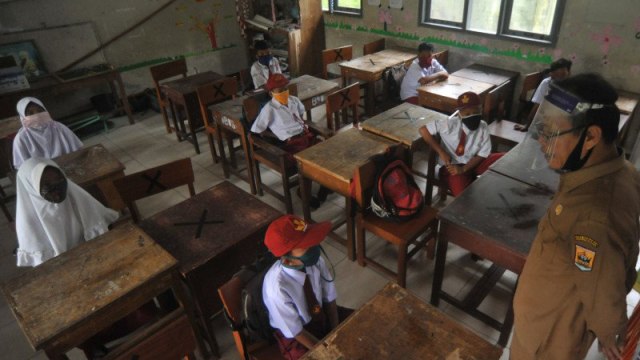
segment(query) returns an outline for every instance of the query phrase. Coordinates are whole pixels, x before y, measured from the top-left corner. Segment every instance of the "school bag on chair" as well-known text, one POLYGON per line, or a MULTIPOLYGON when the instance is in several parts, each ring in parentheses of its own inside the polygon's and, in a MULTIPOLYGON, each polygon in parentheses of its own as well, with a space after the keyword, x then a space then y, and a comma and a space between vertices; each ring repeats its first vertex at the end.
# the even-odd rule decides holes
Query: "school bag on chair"
POLYGON ((388 97, 398 100, 400 99, 400 92, 401 84, 406 74, 407 70, 403 63, 395 66, 391 67, 385 71, 384 79, 386 80, 388 91, 388 97))
POLYGON ((424 197, 413 176, 412 172, 403 161, 397 159, 389 161, 389 154, 381 154, 373 157, 372 159, 376 165, 376 184, 371 201, 371 208, 374 214, 385 219, 398 222, 409 220, 421 211, 424 206, 424 197))

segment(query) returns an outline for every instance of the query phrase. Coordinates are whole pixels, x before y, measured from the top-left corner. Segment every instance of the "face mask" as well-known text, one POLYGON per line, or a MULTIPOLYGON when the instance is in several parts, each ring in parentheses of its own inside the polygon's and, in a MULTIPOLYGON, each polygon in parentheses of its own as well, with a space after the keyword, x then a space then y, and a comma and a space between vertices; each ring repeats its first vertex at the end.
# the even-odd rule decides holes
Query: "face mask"
POLYGON ((293 269, 300 270, 306 267, 309 267, 317 264, 321 254, 321 250, 320 246, 316 245, 308 249, 302 256, 298 257, 292 256, 290 255, 286 256, 290 259, 300 260, 303 263, 300 265, 283 265, 293 269))
POLYGON ((50 115, 47 111, 26 116, 22 119, 22 123, 24 127, 29 128, 37 128, 41 127, 46 123, 52 120, 50 115))
POLYGON ((258 59, 259 63, 265 66, 267 66, 269 65, 272 58, 272 55, 262 55, 264 56, 259 56, 258 59))
POLYGON ((427 68, 431 66, 432 64, 432 56, 427 56, 429 57, 420 57, 419 60, 419 66, 422 68, 427 68))
POLYGON ((463 123, 468 129, 472 131, 476 130, 479 126, 482 119, 482 116, 479 114, 475 114, 477 115, 472 115, 462 118, 463 123))
POLYGON ((272 93, 273 98, 281 104, 286 106, 287 104, 288 106, 289 90, 286 90, 279 93, 272 93))
POLYGON ((569 171, 573 171, 578 170, 583 167, 586 162, 589 158, 592 152, 593 148, 588 151, 584 158, 580 158, 582 150, 586 137, 587 129, 583 130, 583 131, 579 141, 576 145, 563 165, 562 170, 569 171))

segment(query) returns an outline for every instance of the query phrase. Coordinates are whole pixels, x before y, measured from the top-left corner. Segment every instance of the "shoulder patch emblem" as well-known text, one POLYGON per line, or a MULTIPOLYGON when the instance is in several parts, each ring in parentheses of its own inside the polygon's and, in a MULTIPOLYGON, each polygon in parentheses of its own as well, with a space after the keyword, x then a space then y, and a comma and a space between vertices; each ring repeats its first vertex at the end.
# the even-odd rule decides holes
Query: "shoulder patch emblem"
POLYGON ((591 271, 594 264, 596 253, 595 251, 586 248, 579 245, 575 245, 575 265, 582 271, 591 271))
POLYGON ((595 248, 599 247, 599 243, 590 237, 585 235, 574 235, 575 242, 576 241, 578 241, 586 243, 590 245, 595 248))
POLYGON ((561 214, 563 210, 563 206, 560 204, 558 205, 557 205, 555 209, 555 213, 556 215, 560 215, 561 214))

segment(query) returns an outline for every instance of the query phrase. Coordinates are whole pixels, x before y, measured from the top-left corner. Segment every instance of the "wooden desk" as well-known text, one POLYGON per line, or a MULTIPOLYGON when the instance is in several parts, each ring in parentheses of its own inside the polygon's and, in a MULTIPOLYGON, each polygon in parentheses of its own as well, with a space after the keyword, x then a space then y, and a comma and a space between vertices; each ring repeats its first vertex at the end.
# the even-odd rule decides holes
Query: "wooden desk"
POLYGON ((71 153, 63 155, 53 159, 60 167, 66 175, 68 179, 80 186, 105 205, 111 207, 110 200, 118 198, 117 191, 112 185, 112 181, 119 178, 124 177, 125 166, 101 144, 89 146, 71 153), (103 182, 99 189, 97 184, 103 182))
MULTIPOLYGON (((368 132, 357 129, 350 129, 339 133, 322 142, 293 155, 297 160, 303 206, 304 219, 312 222, 309 205, 311 181, 315 181, 337 193, 346 197, 346 214, 347 234, 346 245, 348 258, 353 261, 355 257, 355 239, 353 219, 351 209, 350 185, 355 169, 367 162, 371 156, 381 153, 394 144, 392 141, 368 132)), ((339 226, 343 223, 336 223, 334 228, 339 226)))
POLYGON ((503 324, 477 309, 491 289, 507 269, 517 274, 521 273, 531 245, 536 235, 538 222, 544 214, 551 200, 552 193, 548 192, 494 172, 488 171, 476 180, 449 205, 439 212, 440 225, 432 290, 431 303, 437 307, 441 298, 500 331, 499 345, 505 346, 508 340, 513 320, 511 306, 508 311, 503 324), (442 291, 447 249, 449 241, 493 263, 491 267, 462 301, 442 291))
POLYGON ((0 99, 0 118, 3 118, 15 115, 15 108, 16 104, 21 98, 29 96, 40 98, 45 104, 49 101, 54 101, 54 96, 70 91, 85 90, 88 86, 102 85, 106 82, 109 86, 111 91, 114 96, 118 96, 120 102, 120 106, 118 110, 123 109, 127 115, 130 124, 134 124, 134 120, 131 111, 127 96, 119 71, 113 69, 99 73, 92 73, 89 75, 66 80, 49 75, 46 76, 30 83, 30 88, 20 90, 1 94, 0 99))
POLYGON ((326 100, 326 95, 339 87, 337 83, 309 75, 303 75, 299 77, 291 79, 290 84, 297 84, 297 97, 301 100, 307 111, 307 118, 310 122, 312 120, 311 113, 312 108, 325 104, 326 100))
POLYGON ((502 349, 491 344, 474 333, 396 284, 388 284, 370 300, 329 334, 314 348, 305 355, 302 359, 311 360, 358 359, 492 359, 499 359, 502 353, 502 349))
POLYGON ((199 108, 199 102, 196 91, 198 87, 215 81, 223 78, 223 76, 217 73, 210 71, 201 73, 171 81, 166 82, 161 85, 161 90, 169 102, 172 117, 178 141, 186 140, 192 143, 196 152, 200 153, 196 132, 203 128, 203 122, 199 108), (179 119, 178 105, 184 108, 187 121, 188 129, 184 127, 184 123, 179 119))
POLYGON ((491 166, 490 170, 500 174, 517 180, 524 183, 538 188, 547 192, 555 192, 558 187, 559 179, 559 174, 548 167, 547 163, 543 158, 541 163, 536 165, 536 169, 532 169, 532 155, 541 152, 538 142, 529 137, 508 152, 491 166))
POLYGON ((631 114, 636 107, 640 98, 640 95, 624 91, 619 91, 619 97, 616 103, 621 113, 627 115, 631 114))
POLYGON ((506 120, 497 120, 489 124, 488 127, 490 134, 492 145, 492 151, 497 151, 498 145, 504 145, 510 148, 513 148, 524 140, 526 136, 526 132, 519 131, 514 128, 516 123, 506 120))
POLYGON ((447 80, 429 84, 418 87, 419 104, 448 114, 453 113, 457 107, 457 100, 459 96, 466 92, 471 91, 479 95, 483 103, 487 92, 496 86, 493 84, 465 78, 453 75, 449 75, 447 80))
POLYGON ((452 73, 452 75, 464 78, 470 79, 495 85, 497 87, 507 83, 505 93, 508 94, 505 106, 505 114, 511 114, 512 99, 516 83, 520 74, 519 72, 506 70, 485 65, 479 64, 473 64, 469 66, 452 73))
POLYGON ((185 297, 177 276, 177 261, 141 230, 133 225, 124 225, 106 233, 98 238, 85 242, 9 281, 1 287, 19 324, 32 347, 37 350, 44 350, 49 358, 62 358, 65 352, 78 345, 124 316, 134 311, 150 300, 169 289, 173 289, 183 307, 189 308, 189 299, 185 297))
MULTIPOLYGON (((349 84, 350 78, 356 78, 368 82, 370 90, 374 82, 381 79, 384 71, 389 68, 397 65, 404 64, 408 66, 417 56, 415 52, 402 50, 391 49, 387 49, 371 54, 367 55, 348 61, 340 63, 341 72, 343 79, 343 84, 349 84)), ((367 115, 373 115, 374 99, 374 91, 367 91, 367 96, 365 100, 365 111, 367 115)))
POLYGON ((207 335, 208 341, 217 354, 218 347, 213 332, 210 318, 222 308, 219 297, 215 295, 218 287, 225 283, 242 266, 250 263, 257 258, 258 250, 262 248, 264 234, 269 224, 283 214, 228 182, 225 181, 144 221, 139 225, 166 250, 179 261, 178 269, 192 294, 200 323, 207 335), (224 221, 221 223, 205 223, 208 221, 224 221))

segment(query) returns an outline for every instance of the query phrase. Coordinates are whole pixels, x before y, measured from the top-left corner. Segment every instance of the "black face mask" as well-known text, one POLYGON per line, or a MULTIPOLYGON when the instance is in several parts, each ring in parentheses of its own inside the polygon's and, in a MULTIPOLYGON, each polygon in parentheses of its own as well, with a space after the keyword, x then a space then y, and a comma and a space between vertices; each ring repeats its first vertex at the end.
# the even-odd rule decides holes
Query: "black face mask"
POLYGON ((563 165, 562 170, 567 171, 573 171, 578 170, 583 167, 589 158, 592 152, 593 148, 588 151, 584 158, 580 158, 582 151, 583 146, 586 139, 587 130, 584 129, 578 143, 576 145, 563 165))
POLYGON ((468 129, 472 131, 476 130, 479 126, 482 119, 482 116, 479 114, 475 114, 477 115, 472 115, 462 118, 463 123, 468 129))

